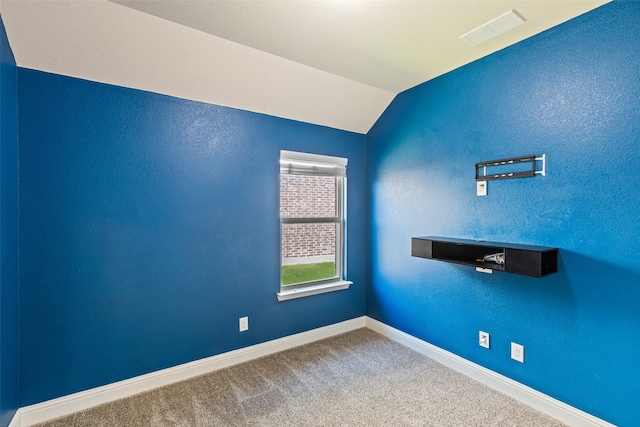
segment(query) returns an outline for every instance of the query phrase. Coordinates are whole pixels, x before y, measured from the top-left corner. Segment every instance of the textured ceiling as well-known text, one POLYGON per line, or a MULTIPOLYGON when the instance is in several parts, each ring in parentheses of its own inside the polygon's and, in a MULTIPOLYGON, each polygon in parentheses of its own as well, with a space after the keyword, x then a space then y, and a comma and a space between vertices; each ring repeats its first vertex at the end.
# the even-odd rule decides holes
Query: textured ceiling
POLYGON ((506 0, 436 1, 227 1, 148 1, 110 0, 117 3, 254 48, 382 89, 398 93, 563 22, 605 3, 605 1, 510 1, 506 0), (480 46, 471 47, 459 40, 459 36, 512 9, 516 9, 527 20, 525 24, 480 46))
POLYGON ((19 66, 278 116, 363 133, 367 132, 397 93, 487 55, 604 4, 606 0, 536 1, 487 0, 397 1, 199 1, 13 0, 0 0, 0 11, 16 61, 19 66), (460 40, 459 36, 512 9, 516 9, 526 20, 525 24, 473 48, 460 40))

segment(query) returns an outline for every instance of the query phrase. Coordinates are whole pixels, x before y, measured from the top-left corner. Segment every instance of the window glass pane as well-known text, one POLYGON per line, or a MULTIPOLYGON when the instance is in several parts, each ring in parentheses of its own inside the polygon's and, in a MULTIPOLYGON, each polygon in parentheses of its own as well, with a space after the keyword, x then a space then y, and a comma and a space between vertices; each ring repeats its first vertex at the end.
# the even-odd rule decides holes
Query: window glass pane
POLYGON ((336 264, 336 236, 339 236, 339 224, 333 223, 308 223, 303 224, 282 224, 282 282, 283 286, 311 281, 329 279, 337 277, 336 264))
POLYGON ((329 176, 290 175, 284 174, 280 174, 280 218, 316 218, 337 217, 336 194, 336 184, 338 178, 329 176))

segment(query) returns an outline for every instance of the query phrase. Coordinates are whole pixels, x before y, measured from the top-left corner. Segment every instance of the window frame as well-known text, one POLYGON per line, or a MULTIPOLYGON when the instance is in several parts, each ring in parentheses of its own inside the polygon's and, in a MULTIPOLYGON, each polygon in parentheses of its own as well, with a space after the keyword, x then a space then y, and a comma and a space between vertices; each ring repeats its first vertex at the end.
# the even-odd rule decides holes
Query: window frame
MULTIPOLYGON (((281 150, 280 159, 280 176, 290 174, 310 176, 335 176, 336 194, 336 216, 330 217, 309 217, 283 218, 280 214, 280 291, 276 294, 279 301, 349 288, 352 282, 346 280, 346 231, 347 223, 346 219, 347 191, 346 166, 349 159, 315 154, 281 150), (285 285, 282 282, 282 263, 283 228, 284 224, 336 224, 335 251, 335 277, 285 285)), ((279 208, 281 204, 282 191, 280 192, 279 208)))

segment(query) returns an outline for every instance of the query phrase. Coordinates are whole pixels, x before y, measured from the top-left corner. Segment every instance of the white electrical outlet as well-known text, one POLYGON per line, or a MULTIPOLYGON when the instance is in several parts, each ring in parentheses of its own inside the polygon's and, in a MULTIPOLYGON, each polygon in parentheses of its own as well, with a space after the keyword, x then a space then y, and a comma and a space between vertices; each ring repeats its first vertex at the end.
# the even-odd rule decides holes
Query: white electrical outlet
POLYGON ((521 363, 524 363, 524 346, 521 345, 513 342, 511 344, 511 358, 521 363))
POLYGON ((248 317, 243 317, 239 318, 239 331, 242 332, 247 331, 249 328, 248 321, 248 317))
POLYGON ((490 337, 489 333, 481 331, 479 331, 479 345, 482 347, 486 348, 490 348, 490 337))
POLYGON ((486 196, 487 194, 487 181, 476 181, 477 187, 477 196, 486 196))

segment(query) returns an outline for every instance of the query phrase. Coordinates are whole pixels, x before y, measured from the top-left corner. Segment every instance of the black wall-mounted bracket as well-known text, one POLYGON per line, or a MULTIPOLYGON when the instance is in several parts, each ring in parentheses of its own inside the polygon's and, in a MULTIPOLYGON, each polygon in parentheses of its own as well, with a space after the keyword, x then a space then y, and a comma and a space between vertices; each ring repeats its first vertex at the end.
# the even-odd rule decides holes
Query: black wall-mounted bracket
POLYGON ((508 179, 515 178, 532 177, 538 174, 546 177, 546 155, 542 154, 541 158, 534 155, 509 158, 504 159, 481 162, 476 163, 475 181, 481 181, 508 179), (491 168, 503 168, 512 165, 516 166, 524 163, 530 163, 531 167, 530 170, 507 172, 500 171, 497 173, 491 172, 491 168), (536 169, 537 161, 541 162, 541 170, 536 169))

